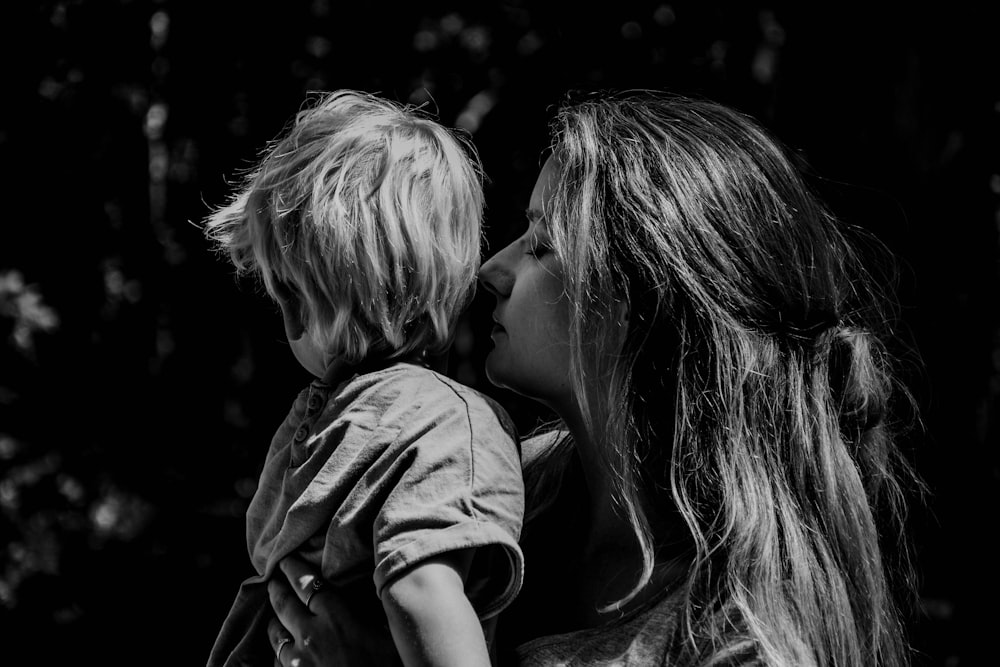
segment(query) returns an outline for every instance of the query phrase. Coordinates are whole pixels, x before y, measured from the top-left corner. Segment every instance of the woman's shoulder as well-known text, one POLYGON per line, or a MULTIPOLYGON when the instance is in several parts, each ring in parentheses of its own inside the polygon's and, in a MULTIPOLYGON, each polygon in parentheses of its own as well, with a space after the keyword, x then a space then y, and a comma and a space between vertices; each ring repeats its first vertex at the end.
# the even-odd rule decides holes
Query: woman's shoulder
MULTIPOLYGON (((517 664, 523 667, 539 667, 555 664, 593 665, 624 664, 660 665, 692 662, 684 650, 690 648, 685 640, 680 600, 678 594, 670 594, 646 609, 600 627, 541 637, 522 644, 516 650, 517 664)), ((704 653, 693 661, 706 667, 763 667, 766 663, 762 658, 757 644, 747 634, 734 631, 725 636, 717 637, 713 650, 704 653)))
POLYGON ((654 606, 627 619, 609 623, 600 627, 541 637, 517 647, 517 663, 523 667, 530 667, 557 664, 592 665, 625 664, 659 665, 669 653, 669 647, 677 626, 676 603, 669 597, 654 606))

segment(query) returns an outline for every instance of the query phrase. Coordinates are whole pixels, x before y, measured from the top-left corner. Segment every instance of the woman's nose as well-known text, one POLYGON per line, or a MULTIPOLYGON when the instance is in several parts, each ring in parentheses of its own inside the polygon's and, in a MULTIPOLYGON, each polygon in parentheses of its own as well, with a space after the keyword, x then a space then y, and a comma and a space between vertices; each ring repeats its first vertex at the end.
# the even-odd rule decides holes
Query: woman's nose
POLYGON ((503 265, 503 257, 505 248, 486 261, 482 264, 479 273, 479 281, 486 289, 496 297, 499 298, 509 295, 513 284, 513 276, 508 268, 503 265))

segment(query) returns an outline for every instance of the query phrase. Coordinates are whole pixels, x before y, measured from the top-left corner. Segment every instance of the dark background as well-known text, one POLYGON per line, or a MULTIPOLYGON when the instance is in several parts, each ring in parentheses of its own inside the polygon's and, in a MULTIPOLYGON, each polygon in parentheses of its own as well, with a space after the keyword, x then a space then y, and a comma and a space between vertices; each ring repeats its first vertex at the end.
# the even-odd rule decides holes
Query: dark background
MULTIPOLYGON (((888 5, 696 1, 580 3, 568 2, 387 3, 80 0, 5 4, 2 13, 0 319, 0 663, 40 665, 96 660, 104 664, 202 664, 239 581, 249 572, 241 522, 270 435, 306 378, 286 348, 277 311, 252 283, 236 283, 228 267, 209 252, 195 224, 227 193, 226 180, 246 166, 300 106, 307 91, 352 87, 429 107, 445 124, 470 131, 491 179, 487 189, 488 254, 508 241, 533 184, 551 107, 570 89, 654 87, 712 97, 756 116, 812 165, 823 193, 842 217, 876 232, 900 257, 901 336, 916 349, 903 366, 923 411, 927 434, 909 452, 933 492, 928 509, 914 512, 923 606, 913 628, 920 666, 995 665, 998 518, 1000 397, 998 81, 995 17, 953 3, 888 5)), ((483 292, 465 317, 451 362, 452 374, 502 400, 525 430, 540 416, 533 406, 491 387, 481 373, 490 300, 483 292)))

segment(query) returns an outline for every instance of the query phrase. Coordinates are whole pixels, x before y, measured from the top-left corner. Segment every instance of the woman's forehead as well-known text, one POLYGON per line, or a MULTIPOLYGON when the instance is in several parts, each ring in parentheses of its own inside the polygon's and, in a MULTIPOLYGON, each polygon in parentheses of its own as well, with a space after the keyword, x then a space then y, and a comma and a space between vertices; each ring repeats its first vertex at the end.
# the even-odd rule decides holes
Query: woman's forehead
POLYGON ((537 227, 544 226, 546 222, 544 212, 541 208, 531 207, 526 210, 525 214, 530 227, 537 227))
POLYGON ((537 179, 530 198, 529 210, 535 210, 542 211, 549 198, 557 180, 559 164, 553 157, 548 157, 544 164, 537 179))

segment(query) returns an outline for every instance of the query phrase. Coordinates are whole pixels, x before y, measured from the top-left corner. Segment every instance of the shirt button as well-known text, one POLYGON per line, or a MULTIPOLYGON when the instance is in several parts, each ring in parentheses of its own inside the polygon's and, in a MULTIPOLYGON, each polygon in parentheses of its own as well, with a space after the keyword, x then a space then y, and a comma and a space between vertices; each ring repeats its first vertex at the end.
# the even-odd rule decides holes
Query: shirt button
POLYGON ((323 403, 323 396, 317 393, 313 393, 309 398, 307 402, 307 409, 310 414, 318 410, 322 407, 323 403))
POLYGON ((309 434, 309 427, 305 424, 301 424, 295 432, 294 439, 295 442, 301 442, 305 440, 309 434))

